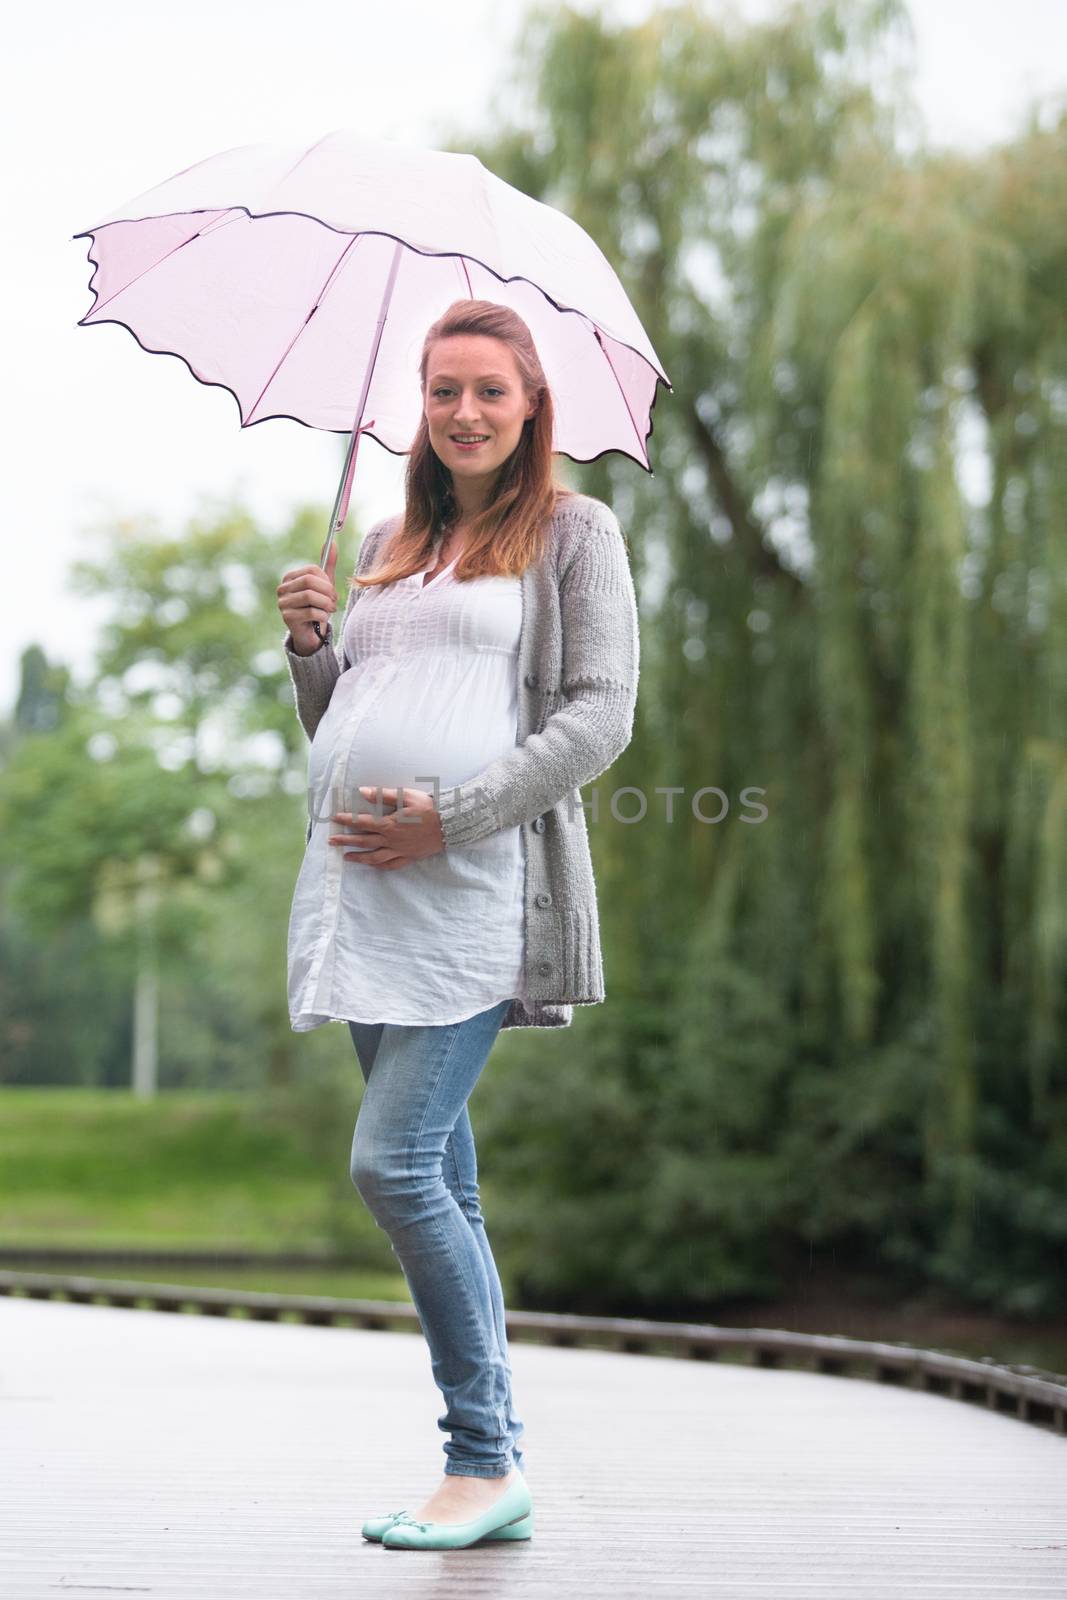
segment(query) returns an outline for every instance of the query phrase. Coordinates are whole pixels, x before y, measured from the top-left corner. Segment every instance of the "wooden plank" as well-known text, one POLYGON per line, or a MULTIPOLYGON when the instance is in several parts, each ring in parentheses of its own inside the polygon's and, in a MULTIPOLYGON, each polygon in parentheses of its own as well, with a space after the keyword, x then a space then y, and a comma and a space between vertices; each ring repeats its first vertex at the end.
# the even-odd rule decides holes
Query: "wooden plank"
POLYGON ((35 1600, 61 1592, 261 1600, 367 1600, 433 1592, 434 1599, 705 1596, 713 1600, 925 1600, 1000 1600, 1067 1595, 1067 1440, 990 1411, 915 1391, 810 1373, 514 1343, 510 1349, 537 1531, 530 1542, 451 1552, 393 1552, 360 1539, 362 1518, 426 1499, 443 1472, 441 1402, 421 1334, 303 1326, 6 1298, 0 1300, 0 1517, 0 1587, 7 1600, 35 1600))

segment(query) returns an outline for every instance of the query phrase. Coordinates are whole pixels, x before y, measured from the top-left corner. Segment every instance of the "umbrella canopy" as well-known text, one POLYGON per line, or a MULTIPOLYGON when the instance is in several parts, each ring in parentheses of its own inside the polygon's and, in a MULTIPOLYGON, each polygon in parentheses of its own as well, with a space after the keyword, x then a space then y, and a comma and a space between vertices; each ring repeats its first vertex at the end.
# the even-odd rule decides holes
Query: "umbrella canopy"
POLYGON ((72 237, 91 239, 93 306, 77 324, 120 323, 150 352, 179 355, 200 382, 227 388, 237 401, 242 428, 279 416, 341 434, 369 434, 394 454, 409 451, 421 414, 418 363, 427 327, 457 298, 481 298, 508 305, 528 323, 556 406, 553 449, 583 463, 617 450, 652 472, 647 445, 659 383, 672 387, 615 271, 591 237, 568 216, 503 182, 471 155, 399 146, 341 129, 308 147, 271 144, 237 147, 187 168, 72 237))

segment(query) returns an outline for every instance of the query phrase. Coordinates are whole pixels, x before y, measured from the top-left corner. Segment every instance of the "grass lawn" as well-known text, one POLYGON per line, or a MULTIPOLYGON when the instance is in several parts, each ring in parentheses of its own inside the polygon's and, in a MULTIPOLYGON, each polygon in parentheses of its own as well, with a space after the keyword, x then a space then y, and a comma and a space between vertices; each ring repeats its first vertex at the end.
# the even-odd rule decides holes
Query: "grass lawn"
POLYGON ((266 1251, 338 1251, 360 1260, 379 1282, 406 1287, 384 1232, 376 1227, 352 1184, 347 1170, 353 1125, 344 1110, 302 1120, 250 1094, 168 1092, 148 1101, 121 1090, 34 1089, 0 1088, 0 1246, 179 1248, 266 1251))

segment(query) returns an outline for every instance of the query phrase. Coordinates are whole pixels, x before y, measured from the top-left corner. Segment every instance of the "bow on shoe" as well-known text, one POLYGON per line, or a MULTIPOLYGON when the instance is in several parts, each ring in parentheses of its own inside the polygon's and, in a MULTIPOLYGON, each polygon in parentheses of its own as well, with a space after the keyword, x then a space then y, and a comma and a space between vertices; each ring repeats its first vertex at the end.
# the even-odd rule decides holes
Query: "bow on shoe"
POLYGON ((423 1531, 427 1531, 430 1525, 424 1522, 417 1521, 405 1512, 395 1517, 394 1522, 400 1522, 417 1528, 423 1531))

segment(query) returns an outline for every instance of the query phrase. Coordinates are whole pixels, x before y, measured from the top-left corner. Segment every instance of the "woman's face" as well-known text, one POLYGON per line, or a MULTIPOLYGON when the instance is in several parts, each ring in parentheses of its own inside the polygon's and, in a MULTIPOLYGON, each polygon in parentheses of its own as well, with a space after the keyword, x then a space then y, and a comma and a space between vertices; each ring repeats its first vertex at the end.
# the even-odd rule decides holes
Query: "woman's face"
POLYGON ((537 396, 526 398, 512 349, 506 342, 488 335, 458 334, 435 340, 428 361, 424 407, 431 444, 440 461, 452 472, 454 481, 464 480, 472 489, 483 488, 487 494, 493 479, 519 444, 524 421, 537 411, 537 396), (456 436, 480 435, 483 442, 465 449, 456 436))

